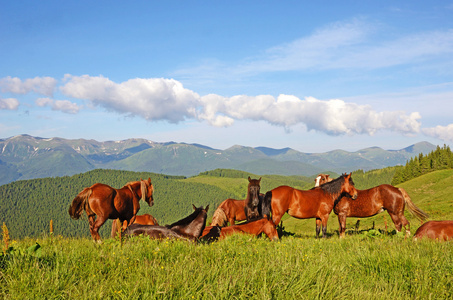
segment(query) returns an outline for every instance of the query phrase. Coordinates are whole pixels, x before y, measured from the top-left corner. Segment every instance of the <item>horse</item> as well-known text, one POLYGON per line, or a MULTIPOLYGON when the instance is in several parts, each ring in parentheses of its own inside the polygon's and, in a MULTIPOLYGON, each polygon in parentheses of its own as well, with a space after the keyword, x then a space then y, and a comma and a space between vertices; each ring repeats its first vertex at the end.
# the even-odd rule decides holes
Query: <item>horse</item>
POLYGON ((260 203, 259 195, 260 193, 260 185, 261 177, 258 179, 251 179, 249 175, 248 180, 249 182, 247 190, 247 195, 245 200, 244 209, 247 221, 250 221, 259 217, 259 211, 258 206, 260 203))
POLYGON ((404 227, 406 230, 406 236, 410 236, 410 225, 403 213, 406 203, 409 210, 416 218, 423 221, 428 218, 428 215, 417 207, 403 188, 397 188, 391 185, 384 184, 365 190, 357 190, 357 199, 352 200, 347 196, 342 197, 334 206, 334 213, 338 215, 339 227, 339 232, 340 238, 345 237, 346 221, 346 217, 370 217, 386 210, 390 216, 398 233, 404 227))
POLYGON ((153 193, 154 189, 150 178, 143 180, 130 182, 120 189, 116 189, 101 183, 96 183, 90 187, 83 189, 73 200, 69 208, 68 212, 71 217, 76 220, 80 218, 83 210, 85 210, 87 214, 90 226, 90 232, 94 241, 100 241, 100 236, 98 232, 99 228, 105 223, 107 219, 118 219, 122 222, 127 221, 124 225, 132 224, 136 220, 136 215, 140 208, 139 199, 147 202, 150 207, 154 204, 153 193))
POLYGON ((270 219, 266 218, 262 218, 260 219, 240 224, 225 227, 213 226, 209 226, 205 228, 202 234, 202 239, 204 238, 208 240, 211 240, 216 238, 212 233, 218 232, 218 238, 222 239, 226 237, 235 233, 240 233, 251 234, 257 236, 264 232, 272 242, 279 239, 277 230, 274 224, 270 219))
POLYGON ((414 236, 414 240, 416 240, 424 237, 436 240, 441 241, 453 240, 453 221, 449 220, 444 221, 429 221, 425 223, 420 227, 417 230, 414 236))
POLYGON ((329 182, 333 180, 333 179, 329 177, 331 175, 327 174, 318 174, 318 175, 315 179, 315 187, 318 187, 323 184, 327 182, 329 182))
POLYGON ((357 192, 350 174, 344 174, 337 178, 316 188, 309 190, 300 190, 287 186, 280 186, 266 193, 264 203, 270 206, 270 210, 272 214, 272 220, 275 226, 278 225, 282 217, 286 212, 293 217, 301 219, 316 218, 316 237, 318 237, 322 226, 322 236, 326 238, 327 224, 328 218, 334 206, 335 201, 344 194, 349 194, 354 200, 357 196, 357 192))
POLYGON ((261 217, 259 209, 260 199, 260 184, 261 178, 257 179, 252 179, 248 177, 249 184, 247 190, 247 196, 245 200, 238 200, 230 198, 227 199, 222 202, 215 211, 212 219, 211 226, 226 226, 228 221, 230 225, 234 225, 235 221, 252 220, 261 217))
POLYGON ((205 228, 209 205, 205 208, 201 207, 197 208, 193 205, 194 211, 191 215, 170 225, 163 226, 155 225, 149 225, 133 224, 127 227, 124 233, 126 236, 139 235, 146 235, 154 239, 162 239, 166 238, 173 239, 177 239, 189 241, 197 241, 205 228))
MULTIPOLYGON (((133 224, 150 225, 159 225, 157 221, 152 215, 148 214, 144 214, 142 215, 136 215, 136 218, 133 224)), ((112 223, 111 236, 114 239, 118 231, 117 224, 117 220, 114 220, 112 223)), ((125 225, 123 223, 122 227, 125 225)), ((122 222, 124 223, 125 222, 127 221, 122 222)), ((127 223, 126 226, 127 228, 127 223)))

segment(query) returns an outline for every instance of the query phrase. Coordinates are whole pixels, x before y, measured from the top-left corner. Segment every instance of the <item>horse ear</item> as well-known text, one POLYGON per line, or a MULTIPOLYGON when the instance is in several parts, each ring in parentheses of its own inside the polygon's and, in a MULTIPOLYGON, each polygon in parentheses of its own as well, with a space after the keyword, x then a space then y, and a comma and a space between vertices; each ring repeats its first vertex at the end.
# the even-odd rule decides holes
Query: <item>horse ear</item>
POLYGON ((250 176, 248 176, 248 180, 250 183, 251 180, 250 176))
POLYGON ((197 209, 193 203, 192 205, 194 210, 196 210, 197 209))
POLYGON ((148 181, 148 183, 151 184, 151 180, 149 176, 148 181))
POLYGON ((258 181, 260 182, 262 177, 260 177, 258 181))
POLYGON ((205 209, 206 212, 208 212, 209 206, 209 204, 208 204, 205 209))

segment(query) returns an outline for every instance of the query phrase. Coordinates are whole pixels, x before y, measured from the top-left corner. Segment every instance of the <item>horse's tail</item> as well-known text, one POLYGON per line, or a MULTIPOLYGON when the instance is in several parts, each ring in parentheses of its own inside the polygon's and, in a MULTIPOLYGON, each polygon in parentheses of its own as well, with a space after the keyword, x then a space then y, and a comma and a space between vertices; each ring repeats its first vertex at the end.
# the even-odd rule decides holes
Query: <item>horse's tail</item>
POLYGON ((420 209, 412 202, 410 197, 406 191, 402 188, 399 188, 399 190, 402 194, 406 204, 410 212, 421 221, 425 221, 429 216, 428 214, 424 212, 420 209))
POLYGON ((86 201, 88 200, 92 192, 92 188, 86 188, 81 192, 74 198, 70 207, 69 208, 68 212, 71 217, 72 218, 76 220, 79 219, 85 206, 86 201))
POLYGON ((218 226, 222 227, 226 225, 228 220, 224 210, 220 207, 218 207, 215 211, 212 219, 211 226, 218 226))
POLYGON ((261 208, 261 212, 263 217, 267 217, 269 219, 271 216, 271 205, 272 195, 272 191, 268 191, 264 196, 262 199, 261 208))

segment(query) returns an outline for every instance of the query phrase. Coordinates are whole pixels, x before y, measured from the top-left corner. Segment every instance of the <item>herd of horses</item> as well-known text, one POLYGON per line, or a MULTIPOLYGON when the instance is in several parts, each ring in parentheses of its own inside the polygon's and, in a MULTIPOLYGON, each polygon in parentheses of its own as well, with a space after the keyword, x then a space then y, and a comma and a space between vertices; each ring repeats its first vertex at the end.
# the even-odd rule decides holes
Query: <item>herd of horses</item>
MULTIPOLYGON (((123 236, 145 235, 155 239, 178 239, 190 241, 204 241, 211 242, 236 233, 243 233, 258 236, 264 234, 271 240, 278 240, 279 236, 276 228, 285 213, 299 219, 316 218, 316 238, 322 231, 322 236, 326 238, 327 222, 332 210, 338 217, 340 238, 345 238, 346 222, 347 217, 367 218, 387 210, 397 231, 406 230, 406 236, 410 236, 410 225, 404 214, 405 207, 423 223, 429 216, 416 206, 404 189, 385 184, 365 190, 356 189, 350 173, 342 175, 335 179, 326 174, 319 174, 315 180, 315 187, 308 190, 301 190, 285 185, 277 187, 265 193, 260 193, 261 178, 257 179, 248 178, 247 196, 245 200, 225 199, 214 212, 211 224, 206 226, 208 207, 193 207, 194 211, 186 217, 172 224, 163 226, 159 225, 156 219, 149 214, 136 215, 140 208, 139 200, 143 200, 150 206, 154 205, 153 194, 154 189, 150 179, 130 182, 120 189, 115 189, 105 184, 97 183, 83 190, 73 199, 68 212, 73 219, 79 219, 84 209, 87 214, 92 238, 100 243, 99 228, 109 219, 113 219, 111 237, 123 236)), ((414 235, 414 239, 427 238, 441 240, 453 239, 453 221, 428 221, 421 226, 414 235)))

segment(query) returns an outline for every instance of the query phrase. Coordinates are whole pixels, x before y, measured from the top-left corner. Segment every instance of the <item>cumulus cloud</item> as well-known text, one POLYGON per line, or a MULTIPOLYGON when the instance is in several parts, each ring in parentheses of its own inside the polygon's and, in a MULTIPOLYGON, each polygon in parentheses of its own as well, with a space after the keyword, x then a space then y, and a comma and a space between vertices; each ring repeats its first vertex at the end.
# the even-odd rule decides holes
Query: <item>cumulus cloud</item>
POLYGON ((23 82, 20 78, 8 76, 0 79, 0 87, 2 92, 7 92, 17 94, 25 94, 33 92, 47 96, 52 96, 54 91, 57 84, 57 80, 51 77, 38 77, 27 79, 26 78, 23 82))
POLYGON ((446 126, 439 126, 428 128, 423 128, 422 131, 425 134, 432 137, 440 139, 447 142, 453 142, 453 124, 450 124, 446 126))
MULTIPOLYGON (((378 130, 388 130, 406 134, 418 133, 420 129, 420 116, 418 112, 407 113, 403 111, 376 111, 370 106, 347 102, 339 99, 321 100, 311 97, 301 99, 292 95, 280 95, 276 98, 270 95, 260 95, 256 96, 240 95, 229 97, 211 94, 202 97, 193 91, 187 89, 178 81, 173 79, 155 78, 142 79, 138 78, 118 83, 102 76, 93 77, 88 75, 80 76, 65 75, 60 91, 66 96, 89 101, 93 104, 118 113, 140 117, 150 121, 156 121, 161 120, 176 123, 189 119, 205 121, 213 126, 222 127, 230 126, 237 120, 265 121, 271 124, 290 130, 292 126, 302 124, 309 130, 324 132, 331 135, 375 134, 378 130)), ((50 98, 40 98, 35 101, 38 106, 47 106, 53 109, 67 113, 77 113, 81 107, 67 100, 54 100, 50 98)))
POLYGON ((52 108, 52 110, 65 112, 63 113, 75 114, 79 112, 80 108, 76 103, 71 102, 67 100, 55 100, 48 98, 38 98, 35 102, 37 105, 41 107, 48 106, 52 108))
POLYGON ((201 98, 204 105, 203 110, 198 116, 215 126, 229 126, 235 120, 264 120, 272 124, 289 128, 297 124, 304 124, 308 130, 314 130, 324 132, 331 135, 352 134, 366 134, 373 135, 379 130, 388 130, 395 131, 405 134, 417 133, 420 129, 420 113, 414 112, 408 115, 402 111, 376 112, 370 106, 344 102, 338 99, 334 99, 325 101, 316 99, 312 97, 308 97, 303 100, 291 95, 281 95, 276 99, 268 94, 255 97, 245 96, 238 96, 226 98, 215 95, 208 95, 201 98))
POLYGON ((5 98, 7 99, 0 98, 0 110, 4 109, 5 110, 15 110, 17 109, 19 105, 19 101, 17 99, 13 98, 5 98))
POLYGON ((151 121, 164 120, 172 123, 176 123, 186 119, 195 117, 199 99, 199 95, 192 91, 184 88, 180 82, 172 79, 157 78, 143 79, 139 78, 133 79, 120 83, 116 83, 102 76, 92 77, 87 75, 81 76, 77 76, 65 75, 65 83, 60 89, 64 95, 76 98, 90 100, 93 104, 101 106, 109 110, 127 114, 133 116, 139 116, 151 121))

